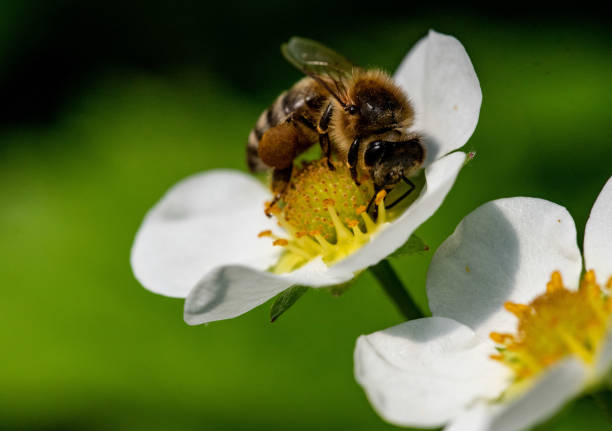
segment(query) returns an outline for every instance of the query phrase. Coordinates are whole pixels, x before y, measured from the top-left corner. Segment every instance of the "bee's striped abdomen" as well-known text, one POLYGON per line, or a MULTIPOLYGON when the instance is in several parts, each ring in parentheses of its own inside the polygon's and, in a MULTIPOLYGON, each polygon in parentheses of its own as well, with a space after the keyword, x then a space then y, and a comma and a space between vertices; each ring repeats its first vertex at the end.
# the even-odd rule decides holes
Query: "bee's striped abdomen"
POLYGON ((320 87, 312 78, 306 77, 299 81, 289 90, 280 94, 275 100, 271 106, 262 112, 249 135, 247 145, 247 160, 249 168, 252 172, 261 172, 267 170, 270 166, 263 162, 259 154, 259 146, 264 133, 270 129, 283 123, 292 117, 295 121, 295 128, 300 137, 299 151, 304 151, 303 142, 308 141, 309 145, 315 143, 317 138, 316 125, 320 109, 328 96, 322 92, 320 87))

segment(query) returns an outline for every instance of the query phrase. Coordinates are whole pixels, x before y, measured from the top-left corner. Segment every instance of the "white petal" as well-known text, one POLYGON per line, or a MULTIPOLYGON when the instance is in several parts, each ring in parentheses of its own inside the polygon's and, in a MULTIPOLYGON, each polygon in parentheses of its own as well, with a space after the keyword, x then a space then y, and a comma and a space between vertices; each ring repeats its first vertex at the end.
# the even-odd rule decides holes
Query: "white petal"
POLYGON ((477 403, 470 408, 465 410, 451 421, 442 431, 495 431, 491 429, 491 421, 496 411, 500 411, 500 406, 496 404, 491 404, 487 401, 483 401, 477 403))
POLYGON ((453 185, 465 159, 465 153, 455 152, 436 161, 425 169, 426 185, 418 199, 399 217, 388 225, 358 251, 336 264, 333 268, 340 271, 356 272, 379 262, 405 243, 413 232, 424 222, 433 215, 440 206, 453 185))
POLYGON ((187 296, 184 309, 184 319, 190 326, 235 317, 242 314, 259 305, 286 289, 291 285, 288 281, 266 272, 252 270, 248 267, 234 266, 225 266, 214 270, 205 277, 187 296))
POLYGON ((131 264, 136 277, 148 290, 172 297, 185 297, 194 285, 213 268, 233 263, 246 265, 261 269, 267 268, 275 262, 280 251, 277 247, 273 247, 269 238, 258 238, 257 234, 263 230, 275 228, 274 222, 264 215, 263 203, 270 198, 268 191, 255 179, 237 171, 217 170, 189 177, 173 187, 147 214, 136 236, 131 254, 131 264))
POLYGON ((479 82, 469 57, 461 43, 454 37, 430 31, 428 35, 416 44, 399 67, 394 77, 396 81, 406 92, 413 102, 416 113, 415 129, 423 131, 427 138, 428 161, 434 160, 464 145, 473 133, 477 125, 482 98, 479 82))
POLYGON ((517 431, 527 429, 552 417, 567 402, 580 392, 585 380, 585 369, 579 361, 571 359, 556 365, 548 371, 523 394, 511 402, 494 404, 480 404, 456 418, 444 431, 517 431))
POLYGON ((467 216, 458 226, 455 231, 436 251, 428 270, 427 290, 430 307, 434 315, 452 318, 472 327, 480 336, 487 337, 491 331, 506 332, 515 330, 516 318, 502 307, 505 301, 527 303, 544 291, 553 271, 560 270, 566 286, 576 288, 581 270, 581 257, 576 241, 576 232, 573 220, 565 208, 545 200, 519 197, 493 201, 483 205, 467 216))
POLYGON ((593 207, 585 228, 584 250, 585 266, 587 270, 594 269, 599 282, 606 283, 612 275, 612 176, 604 186, 597 199, 593 207))
POLYGON ((504 366, 488 358, 493 349, 492 343, 480 341, 471 329, 451 319, 433 317, 409 321, 402 324, 358 339, 355 352, 355 373, 357 381, 363 386, 370 401, 377 412, 389 422, 403 426, 433 427, 442 425, 465 409, 477 399, 497 397, 507 385, 508 371, 504 366))
POLYGON ((225 266, 216 269, 201 280, 191 291, 185 300, 184 319, 189 324, 194 325, 232 318, 242 314, 261 304, 292 285, 325 286, 343 283, 353 278, 353 273, 331 270, 320 258, 312 261, 295 271, 279 275, 242 266, 225 266))

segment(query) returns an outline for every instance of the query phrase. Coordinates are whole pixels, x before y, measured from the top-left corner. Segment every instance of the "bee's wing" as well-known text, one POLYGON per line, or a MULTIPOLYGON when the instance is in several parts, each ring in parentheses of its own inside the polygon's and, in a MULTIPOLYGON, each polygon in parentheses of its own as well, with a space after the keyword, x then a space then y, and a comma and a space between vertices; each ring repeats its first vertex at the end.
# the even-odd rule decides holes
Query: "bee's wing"
POLYGON ((316 80, 321 84, 343 105, 347 104, 346 81, 351 77, 354 68, 353 64, 341 55, 317 42, 308 39, 297 37, 292 37, 289 42, 282 45, 281 50, 285 58, 305 74, 316 80))

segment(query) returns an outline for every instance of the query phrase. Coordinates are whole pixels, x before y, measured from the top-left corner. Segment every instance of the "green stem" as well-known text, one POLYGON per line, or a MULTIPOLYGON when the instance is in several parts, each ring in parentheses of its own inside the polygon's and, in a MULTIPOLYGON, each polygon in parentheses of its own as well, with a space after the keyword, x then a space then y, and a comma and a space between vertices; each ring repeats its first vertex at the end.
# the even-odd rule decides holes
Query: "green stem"
POLYGON ((598 392, 591 394, 591 396, 598 408, 602 411, 603 415, 607 418, 608 422, 612 423, 612 390, 605 389, 598 392))
POLYGON ((383 289, 395 304, 404 317, 408 320, 424 317, 424 314, 411 297, 391 265, 386 259, 373 266, 369 269, 377 279, 383 289))

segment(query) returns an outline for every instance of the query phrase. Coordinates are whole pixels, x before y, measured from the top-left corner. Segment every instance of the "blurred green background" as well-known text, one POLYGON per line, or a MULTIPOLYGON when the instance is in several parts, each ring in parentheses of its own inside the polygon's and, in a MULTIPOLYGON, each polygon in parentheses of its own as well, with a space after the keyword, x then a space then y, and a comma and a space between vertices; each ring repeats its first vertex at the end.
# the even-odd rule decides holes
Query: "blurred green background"
MULTIPOLYGON (((133 278, 129 264, 130 243, 145 213, 171 185, 191 173, 221 167, 245 170, 244 146, 249 131, 261 111, 300 76, 279 55, 279 45, 295 33, 323 41, 361 65, 379 65, 392 72, 410 48, 430 28, 455 35, 467 48, 484 91, 480 122, 466 149, 478 151, 477 158, 465 168, 440 211, 417 232, 435 250, 466 214, 488 200, 514 195, 539 196, 565 205, 576 220, 580 242, 591 205, 612 171, 612 69, 611 34, 599 10, 531 9, 529 16, 518 10, 488 10, 440 5, 435 12, 422 5, 365 2, 247 3, 76 1, 4 1, 0 5, 0 237, 0 272, 3 280, 0 301, 0 430, 272 430, 392 429, 375 415, 352 376, 352 352, 356 337, 403 321, 369 274, 364 274, 345 295, 337 299, 322 291, 310 291, 273 325, 268 322, 269 303, 237 319, 190 328, 182 320, 182 300, 161 297, 144 290, 133 278)), ((541 430, 569 430, 588 422, 590 429, 610 429, 610 423, 589 399, 577 401, 541 430)), ((424 280, 431 252, 392 261, 402 278, 424 305, 424 280)))

